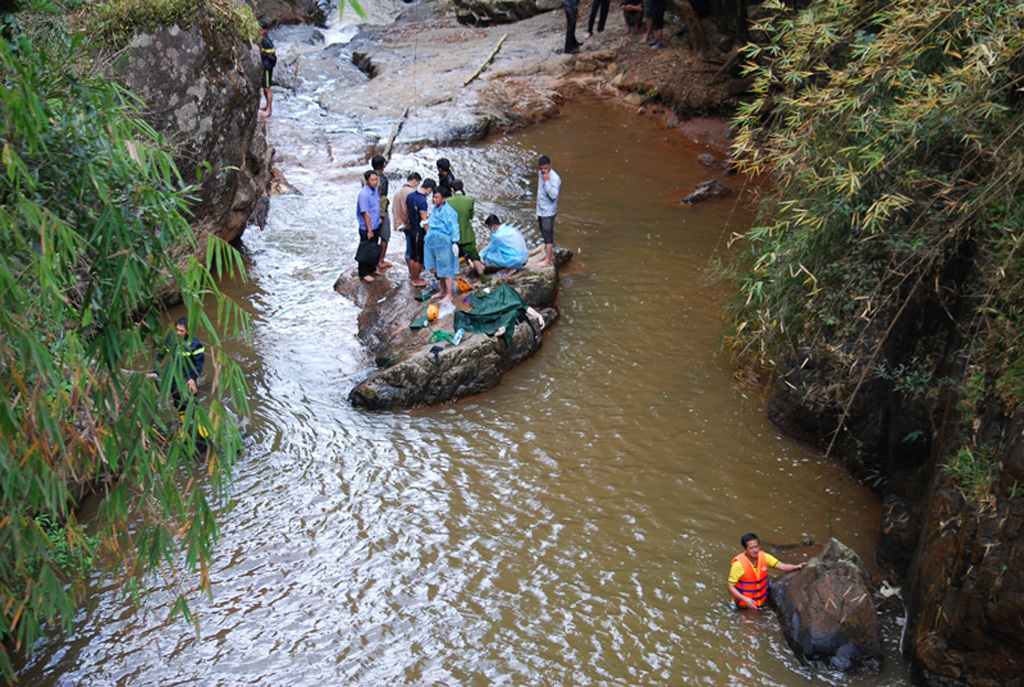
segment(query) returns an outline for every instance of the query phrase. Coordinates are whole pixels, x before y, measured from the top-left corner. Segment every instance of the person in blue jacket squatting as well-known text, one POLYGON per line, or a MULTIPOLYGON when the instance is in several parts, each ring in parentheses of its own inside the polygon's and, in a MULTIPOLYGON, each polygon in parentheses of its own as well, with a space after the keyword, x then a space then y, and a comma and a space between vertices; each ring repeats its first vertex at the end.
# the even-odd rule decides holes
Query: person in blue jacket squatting
POLYGON ((481 258, 485 264, 511 269, 505 276, 511 276, 524 266, 528 260, 528 250, 524 238, 519 230, 507 224, 503 224, 497 216, 493 214, 486 218, 485 224, 493 233, 490 241, 480 254, 481 258))
POLYGON ((439 292, 430 298, 440 299, 439 303, 453 303, 453 281, 458 272, 457 244, 460 236, 460 230, 457 211, 447 204, 442 190, 435 187, 432 197, 434 208, 426 224, 426 235, 424 241, 425 269, 434 271, 440 286, 439 292))
POLYGON ((755 533, 747 533, 741 537, 742 552, 733 558, 728 583, 728 589, 739 608, 750 608, 758 610, 770 600, 770 585, 767 575, 768 568, 772 567, 784 572, 793 572, 803 568, 805 563, 794 565, 781 562, 773 556, 760 550, 759 539, 755 533))

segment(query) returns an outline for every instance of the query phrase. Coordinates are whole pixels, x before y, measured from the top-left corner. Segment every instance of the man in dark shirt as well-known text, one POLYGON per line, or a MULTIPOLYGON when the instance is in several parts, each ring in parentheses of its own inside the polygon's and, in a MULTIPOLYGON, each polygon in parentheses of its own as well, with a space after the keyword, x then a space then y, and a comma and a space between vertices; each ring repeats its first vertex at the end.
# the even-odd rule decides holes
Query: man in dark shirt
POLYGON ((420 278, 424 260, 424 242, 425 232, 421 225, 427 218, 429 205, 427 199, 433 192, 437 185, 433 179, 426 179, 419 187, 409 194, 406 199, 409 223, 409 228, 406 233, 410 248, 408 252, 411 256, 408 261, 410 276, 410 283, 415 286, 425 286, 426 282, 420 278))

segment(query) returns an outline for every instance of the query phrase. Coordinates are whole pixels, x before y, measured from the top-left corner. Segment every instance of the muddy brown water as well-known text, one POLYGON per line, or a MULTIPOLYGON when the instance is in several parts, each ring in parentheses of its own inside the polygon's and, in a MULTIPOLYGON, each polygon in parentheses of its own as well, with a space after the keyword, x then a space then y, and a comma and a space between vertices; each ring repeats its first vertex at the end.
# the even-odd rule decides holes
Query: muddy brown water
MULTIPOLYGON (((741 615, 730 607, 724 581, 741 533, 756 530, 766 546, 837 536, 871 561, 879 504, 836 464, 771 428, 760 402, 733 389, 730 365, 717 354, 725 288, 706 279, 709 261, 724 253, 728 233, 750 226, 752 210, 735 198, 682 208, 679 199, 711 174, 694 162, 709 146, 648 116, 597 102, 570 103, 561 117, 526 132, 469 146, 395 154, 389 169, 394 190, 411 168, 425 173, 444 154, 477 200, 478 219, 492 212, 524 229, 531 246, 540 240, 534 222, 535 157, 548 153, 564 181, 555 238, 577 254, 563 273, 558 304, 563 314, 539 353, 489 393, 446 407, 377 414, 352 409, 345 394, 369 368, 369 358, 355 339, 356 310, 329 287, 355 251, 354 208, 358 169, 338 169, 317 148, 316 122, 289 118, 288 97, 279 95, 268 136, 282 154, 285 175, 304 194, 273 199, 268 228, 244 236, 251 283, 229 287, 258 322, 252 345, 230 340, 224 347, 243 365, 251 385, 251 416, 243 420, 246 452, 237 468, 233 508, 220 514, 222 533, 212 574, 214 598, 193 600, 201 630, 165 621, 173 597, 156 579, 142 607, 135 607, 108 584, 99 584, 72 638, 51 637, 21 675, 25 685, 725 685, 906 685, 908 671, 895 655, 899 626, 887 624, 888 662, 882 674, 845 677, 799 665, 786 646, 774 617, 741 615)), ((816 549, 774 549, 784 560, 803 561, 816 549)))

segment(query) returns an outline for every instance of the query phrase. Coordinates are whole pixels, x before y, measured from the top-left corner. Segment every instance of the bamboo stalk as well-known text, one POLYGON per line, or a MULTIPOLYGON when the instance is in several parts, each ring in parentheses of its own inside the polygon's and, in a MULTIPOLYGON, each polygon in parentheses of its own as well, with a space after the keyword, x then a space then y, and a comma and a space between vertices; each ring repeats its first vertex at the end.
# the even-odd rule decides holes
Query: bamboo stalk
POLYGON ((508 37, 508 34, 504 34, 488 57, 486 59, 480 66, 463 84, 464 87, 468 85, 480 75, 484 69, 494 58, 508 37))

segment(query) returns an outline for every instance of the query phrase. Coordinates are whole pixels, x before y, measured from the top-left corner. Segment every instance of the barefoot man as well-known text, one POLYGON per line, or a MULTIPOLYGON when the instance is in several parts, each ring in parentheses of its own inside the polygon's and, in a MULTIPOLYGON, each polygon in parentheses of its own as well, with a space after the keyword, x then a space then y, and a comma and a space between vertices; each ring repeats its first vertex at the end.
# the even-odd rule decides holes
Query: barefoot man
POLYGON ((455 210, 448 204, 442 190, 438 187, 433 192, 433 211, 428 220, 424 243, 425 269, 434 271, 440 286, 440 291, 430 298, 440 299, 439 303, 453 303, 453 281, 458 272, 459 263, 457 249, 460 232, 458 216, 455 210))
POLYGON ((538 160, 539 172, 537 199, 537 210, 538 222, 543 240, 545 251, 545 255, 538 263, 539 268, 553 265, 553 241, 554 225, 561 182, 560 176, 552 169, 550 157, 543 155, 538 160))

